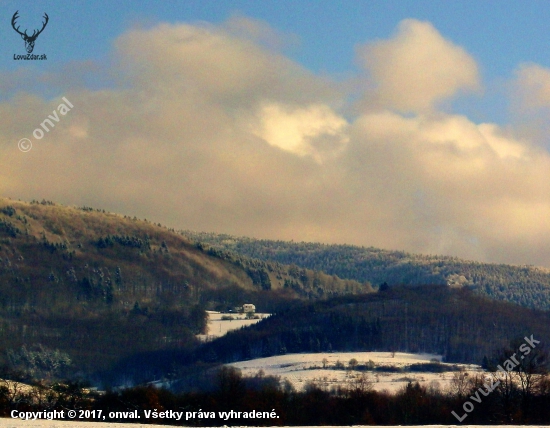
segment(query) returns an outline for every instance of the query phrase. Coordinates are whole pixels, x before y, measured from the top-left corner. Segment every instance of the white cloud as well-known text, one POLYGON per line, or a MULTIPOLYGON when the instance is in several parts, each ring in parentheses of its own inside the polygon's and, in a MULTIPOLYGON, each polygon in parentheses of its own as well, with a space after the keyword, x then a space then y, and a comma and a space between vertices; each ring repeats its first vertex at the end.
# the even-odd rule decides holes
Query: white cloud
POLYGON ((550 69, 532 63, 530 64, 522 64, 518 67, 515 77, 511 83, 511 109, 514 115, 513 120, 514 127, 521 135, 537 144, 539 146, 550 149, 550 121, 548 120, 550 113, 550 69))
MULTIPOLYGON (((0 104, 0 192, 6 196, 25 199, 50 199, 77 205, 91 205, 150 219, 179 228, 216 231, 267 238, 349 243, 422 252, 450 254, 483 260, 550 265, 550 176, 550 153, 510 129, 487 123, 475 123, 466 117, 437 111, 437 102, 478 86, 477 65, 465 51, 445 39, 429 24, 407 19, 392 39, 371 43, 361 51, 377 87, 363 96, 369 106, 354 117, 344 115, 346 93, 335 83, 311 73, 277 51, 254 41, 274 38, 268 27, 240 22, 217 27, 204 25, 160 25, 149 30, 131 30, 115 43, 120 85, 98 91, 69 86, 63 92, 75 106, 29 153, 18 152, 17 141, 31 133, 60 102, 23 93, 0 104), (239 35, 236 24, 253 35, 239 35)), ((539 66, 520 69, 518 80, 524 93, 534 90, 540 97, 532 101, 532 108, 546 108, 545 90, 549 74, 539 66)), ((5 87, 21 87, 13 76, 6 76, 5 87)), ((66 70, 67 82, 79 81, 66 70)))
POLYGON ((534 109, 550 106, 550 69, 545 68, 536 64, 522 64, 517 71, 516 86, 517 94, 522 107, 528 109, 534 109))
POLYGON ((349 140, 346 134, 347 121, 339 116, 327 105, 317 104, 299 108, 291 107, 270 103, 262 106, 259 110, 259 123, 252 128, 252 132, 273 146, 303 156, 311 156, 318 162, 322 163, 327 156, 331 156, 341 151, 349 140))
POLYGON ((478 67, 473 58, 462 48, 443 38, 431 23, 408 19, 400 22, 396 36, 390 39, 373 42, 359 49, 363 64, 369 72, 374 85, 374 95, 380 106, 407 112, 417 112, 431 110, 440 101, 453 96, 460 90, 474 90, 479 88, 478 67))

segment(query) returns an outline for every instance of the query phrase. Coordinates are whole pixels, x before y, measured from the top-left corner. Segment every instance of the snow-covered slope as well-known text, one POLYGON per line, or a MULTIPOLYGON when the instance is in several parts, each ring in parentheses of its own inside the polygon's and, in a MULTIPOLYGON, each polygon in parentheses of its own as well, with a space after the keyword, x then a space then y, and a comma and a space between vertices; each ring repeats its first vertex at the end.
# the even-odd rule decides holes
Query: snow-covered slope
MULTIPOLYGON (((267 375, 274 375, 290 381, 297 390, 302 390, 308 381, 313 381, 328 389, 351 382, 363 373, 348 368, 350 360, 355 359, 360 366, 371 362, 377 367, 396 367, 402 369, 412 364, 425 363, 434 360, 441 361, 441 356, 430 354, 420 354, 381 352, 335 352, 333 353, 321 353, 291 354, 232 363, 231 366, 241 369, 243 375, 250 376, 256 375, 261 369, 267 375), (338 369, 334 368, 338 361, 342 366, 338 369)), ((450 371, 441 373, 409 372, 366 371, 373 383, 373 388, 378 391, 386 390, 393 393, 411 381, 417 381, 422 385, 434 388, 446 388, 455 372, 450 371)), ((480 367, 475 365, 460 365, 465 371, 472 372, 482 371, 480 367)))
MULTIPOLYGON (((64 421, 50 421, 46 420, 24 421, 16 419, 0 418, 0 426, 8 428, 72 428, 76 427, 87 428, 158 428, 167 427, 167 425, 133 424, 113 423, 80 422, 64 421)), ((464 428, 519 428, 520 426, 504 425, 493 426, 469 425, 460 425, 464 428)), ((416 426, 416 428, 434 428, 455 427, 455 425, 428 425, 424 426, 416 426)), ((356 428, 378 428, 374 426, 356 426, 356 428)), ((542 426, 521 426, 523 428, 533 428, 538 427, 542 428, 542 426)), ((382 428, 403 428, 400 426, 386 426, 382 428)), ((335 428, 333 427, 315 427, 318 428, 335 428)), ((305 428, 303 427, 293 427, 296 428, 305 428)))
POLYGON ((230 331, 238 329, 242 327, 252 325, 271 315, 269 314, 264 314, 260 313, 254 314, 260 318, 254 319, 246 319, 245 314, 223 314, 219 312, 211 311, 207 311, 209 316, 208 325, 208 330, 207 334, 197 335, 198 338, 202 340, 211 340, 217 337, 220 337, 226 334, 230 331), (222 317, 231 317, 235 319, 222 319, 222 317))

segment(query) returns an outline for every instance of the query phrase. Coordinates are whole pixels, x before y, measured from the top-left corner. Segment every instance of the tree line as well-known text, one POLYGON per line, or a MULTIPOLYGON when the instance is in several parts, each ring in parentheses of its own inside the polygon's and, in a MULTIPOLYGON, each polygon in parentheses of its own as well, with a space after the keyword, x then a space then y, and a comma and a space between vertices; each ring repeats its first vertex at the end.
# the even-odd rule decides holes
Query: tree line
POLYGON ((347 279, 352 279, 363 283, 367 282, 377 286, 385 282, 392 284, 438 284, 472 288, 478 293, 494 299, 510 302, 529 307, 546 310, 550 309, 550 271, 533 266, 517 266, 475 262, 447 256, 412 254, 407 252, 384 250, 372 247, 365 247, 304 242, 291 242, 238 237, 222 234, 181 231, 183 235, 222 251, 229 251, 247 257, 289 265, 293 264, 302 268, 316 270, 347 279))
POLYGON ((202 346, 195 352, 196 359, 208 362, 229 362, 291 353, 345 351, 382 351, 423 352, 443 355, 444 361, 481 364, 483 357, 518 336, 534 334, 547 343, 550 339, 550 313, 487 299, 466 289, 452 289, 435 285, 429 286, 390 287, 384 291, 365 295, 339 297, 327 300, 292 305, 260 323, 246 329, 230 332, 225 336, 202 346))
MULTIPOLYGON (((540 364, 532 366, 526 365, 508 373, 510 381, 489 387, 485 378, 481 375, 467 377, 465 373, 456 373, 448 388, 432 385, 427 387, 411 382, 394 394, 375 391, 369 376, 359 376, 338 387, 329 389, 321 383, 309 382, 302 391, 296 391, 290 383, 274 376, 265 376, 261 371, 251 377, 243 377, 239 370, 231 367, 223 367, 209 373, 200 390, 182 393, 175 393, 149 385, 108 391, 104 393, 95 392, 78 383, 37 384, 25 388, 11 381, 0 381, 0 416, 9 417, 12 412, 65 410, 76 410, 83 415, 91 415, 100 410, 108 422, 131 422, 194 426, 218 426, 232 424, 246 424, 259 426, 372 425, 426 425, 430 424, 457 425, 457 416, 466 424, 550 424, 550 380, 546 369, 547 357, 541 348, 538 354, 540 364), (173 419, 159 419, 152 416, 167 411, 177 411, 186 416, 178 421, 173 419), (475 401, 476 405, 469 408, 463 403, 479 395, 480 388, 487 388, 488 393, 475 401), (259 413, 271 417, 250 420, 249 416, 259 413), (527 386, 526 380, 529 375, 532 382, 527 386), (248 416, 242 419, 243 411, 248 416)), ((497 362, 507 357, 511 348, 503 348, 494 355, 492 361, 497 362)), ((86 419, 94 422, 93 416, 86 419)))

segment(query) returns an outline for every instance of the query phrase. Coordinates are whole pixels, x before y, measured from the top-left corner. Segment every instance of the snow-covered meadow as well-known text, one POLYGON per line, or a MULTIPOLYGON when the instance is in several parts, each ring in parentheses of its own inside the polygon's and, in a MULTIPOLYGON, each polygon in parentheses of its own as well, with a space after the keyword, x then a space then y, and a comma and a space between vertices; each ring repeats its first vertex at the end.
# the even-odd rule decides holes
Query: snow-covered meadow
MULTIPOLYGON (((46 420, 24 421, 16 419, 0 418, 0 426, 7 428, 73 428, 76 426, 82 428, 156 428, 167 427, 167 425, 133 424, 117 423, 76 422, 68 421, 50 421, 46 420)), ((519 428, 520 426, 504 425, 487 426, 475 425, 460 425, 461 428, 519 428)), ((423 426, 416 426, 416 428, 433 428, 456 427, 456 425, 427 425, 423 426)), ((541 428, 547 426, 521 426, 522 428, 541 428)), ((356 426, 356 428, 378 428, 374 426, 356 426)), ((385 426, 382 428, 402 428, 402 426, 385 426)), ((333 428, 335 427, 317 427, 315 428, 333 428)), ((296 428, 306 428, 304 427, 293 427, 296 428)))
MULTIPOLYGON (((381 352, 335 352, 331 353, 317 353, 289 354, 228 364, 240 369, 245 376, 254 376, 261 370, 267 375, 280 376, 282 380, 286 379, 291 382, 297 390, 302 390, 308 381, 313 381, 325 387, 329 388, 351 382, 362 373, 349 369, 349 361, 355 358, 360 366, 371 361, 377 367, 396 367, 401 369, 412 364, 425 363, 435 360, 441 361, 441 356, 430 354, 420 354, 381 352), (339 362, 344 366, 340 369, 335 371, 334 367, 339 362)), ((438 373, 416 372, 401 372, 371 371, 367 372, 373 382, 373 388, 378 391, 386 390, 390 392, 395 392, 404 386, 410 381, 418 381, 421 385, 434 388, 447 388, 455 372, 449 370, 448 372, 438 373)), ((475 365, 458 365, 466 372, 479 372, 483 370, 475 365)))
MULTIPOLYGON (((255 376, 261 369, 265 375, 281 376, 281 380, 287 379, 298 391, 302 390, 308 382, 314 382, 328 389, 347 384, 363 373, 348 369, 350 360, 355 359, 360 366, 369 362, 374 363, 376 367, 387 366, 396 367, 401 369, 412 364, 425 363, 436 360, 441 361, 441 356, 433 354, 414 354, 397 352, 389 352, 344 352, 289 354, 232 363, 228 365, 241 369, 243 376, 255 376), (344 366, 336 371, 333 367, 339 362, 344 366)), ((411 381, 417 382, 423 386, 434 388, 447 389, 455 372, 450 370, 442 373, 412 372, 367 371, 373 383, 373 388, 378 391, 386 391, 394 393, 411 381)), ((224 335, 230 331, 254 324, 271 315, 269 314, 256 314, 260 319, 247 319, 244 314, 225 314, 213 311, 208 311, 208 333, 196 336, 203 341, 211 340, 224 335), (231 316, 234 320, 222 319, 231 316)), ((459 365, 464 371, 469 373, 482 371, 481 367, 474 365, 459 365)))
POLYGON ((72 428, 76 426, 83 428, 158 428, 165 427, 168 425, 133 424, 101 422, 77 422, 73 421, 47 420, 31 420, 27 421, 19 419, 5 418, 0 418, 0 426, 7 428, 72 428))
POLYGON ((224 335, 228 332, 243 327, 255 324, 267 317, 271 315, 263 313, 254 314, 260 318, 256 319, 247 319, 244 314, 225 314, 213 311, 207 311, 209 317, 208 324, 208 330, 206 334, 197 335, 198 338, 204 341, 213 339, 224 335), (222 317, 232 317, 232 320, 222 319, 222 317))

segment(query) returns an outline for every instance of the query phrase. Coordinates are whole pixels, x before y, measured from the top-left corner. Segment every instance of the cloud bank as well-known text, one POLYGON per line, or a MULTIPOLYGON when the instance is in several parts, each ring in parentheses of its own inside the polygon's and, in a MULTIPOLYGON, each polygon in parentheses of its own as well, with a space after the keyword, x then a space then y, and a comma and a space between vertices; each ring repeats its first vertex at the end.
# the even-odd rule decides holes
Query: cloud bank
POLYGON ((359 55, 365 67, 369 71, 375 86, 374 96, 380 106, 391 108, 406 112, 420 112, 433 110, 437 102, 453 96, 462 90, 474 90, 479 88, 479 74, 476 62, 460 47, 444 39, 430 23, 408 19, 401 22, 395 35, 392 39, 373 42, 359 49, 359 55))
MULTIPOLYGON (((531 137, 546 132, 530 133, 489 123, 476 123, 463 116, 441 111, 439 104, 464 92, 482 89, 477 63, 464 49, 445 39, 431 24, 409 19, 400 23, 396 33, 388 39, 371 42, 357 48, 358 63, 363 67, 356 77, 360 85, 344 85, 307 70, 278 51, 277 33, 262 23, 241 17, 221 26, 180 24, 128 31, 114 43, 113 64, 105 73, 115 77, 116 84, 96 91, 79 84, 83 67, 64 68, 62 76, 48 76, 60 85, 59 97, 48 100, 22 89, 0 105, 0 195, 28 200, 45 198, 73 205, 90 205, 145 218, 177 228, 220 232, 266 238, 344 243, 463 257, 486 261, 550 265, 550 155, 544 145, 531 137), (19 152, 16 141, 31 134, 60 103, 64 95, 75 107, 27 153, 19 152), (363 88, 360 95, 348 89, 357 86, 363 88)), ((534 64, 520 66, 511 81, 511 96, 518 112, 544 113, 550 105, 550 71, 534 64)), ((24 86, 14 75, 2 75, 3 87, 24 86)))

